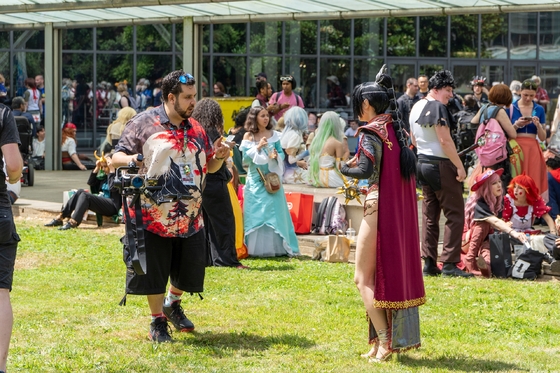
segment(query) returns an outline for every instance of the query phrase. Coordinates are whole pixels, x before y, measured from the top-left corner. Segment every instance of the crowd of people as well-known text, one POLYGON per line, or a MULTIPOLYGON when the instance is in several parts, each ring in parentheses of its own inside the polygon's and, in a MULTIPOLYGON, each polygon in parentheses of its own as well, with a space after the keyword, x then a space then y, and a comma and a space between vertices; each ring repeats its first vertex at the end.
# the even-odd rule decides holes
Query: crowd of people
MULTIPOLYGON (((456 94, 454 77, 446 70, 407 80, 406 91, 397 100, 392 79, 383 68, 373 81, 357 85, 350 97, 354 118, 337 111, 305 112, 303 99, 294 91, 297 85, 294 76, 280 76, 282 90, 274 94, 265 74, 257 74, 257 95, 251 106, 237 115, 236 124, 225 139, 223 114, 217 101, 206 99, 196 102, 196 79, 179 69, 162 78, 158 94, 162 104, 150 110, 140 110, 123 83, 117 84, 119 113, 107 131, 102 157, 88 166, 76 150, 76 123, 65 123, 62 138, 63 163, 66 169, 92 169, 89 183, 97 193, 78 192, 62 207, 60 215, 45 225, 65 230, 78 227, 87 208, 106 216, 116 215, 123 202, 128 230, 137 232, 124 236, 123 258, 127 267, 126 294, 146 295, 151 315, 149 338, 157 342, 170 341, 168 321, 179 331, 193 331, 196 325, 187 317, 181 304, 182 293, 201 293, 204 288, 205 268, 209 265, 248 269, 240 260, 249 255, 255 257, 294 256, 300 252, 282 184, 305 184, 327 188, 342 187, 348 179, 366 180, 364 211, 356 242, 355 282, 368 315, 370 351, 362 356, 373 362, 385 362, 393 353, 420 346, 418 307, 426 301, 422 276, 491 277, 489 234, 494 230, 504 232, 522 244, 538 218, 555 236, 560 186, 560 156, 553 138, 560 118, 556 114, 551 135, 547 133, 543 107, 538 103, 549 103, 536 78, 528 79, 511 88, 499 83, 487 89, 484 77, 474 77, 472 94, 462 98, 456 94), (459 151, 462 132, 472 132, 489 118, 495 118, 508 140, 508 157, 493 164, 466 164, 459 151), (135 207, 112 186, 117 166, 136 166, 147 184, 158 187, 138 196, 135 207), (439 222, 441 210, 446 218, 442 253, 438 256, 439 222), (417 203, 417 186, 422 190, 422 232, 418 228, 417 203), (245 184, 241 186, 244 212, 241 217, 237 192, 240 174, 245 176, 245 184), (465 184, 470 194, 465 204, 465 184), (348 138, 357 140, 350 149, 348 138)), ((24 112, 30 100, 42 110, 36 86, 29 81, 27 94, 15 103, 24 112)), ((153 98, 140 105, 154 103, 156 94, 144 80, 136 89, 153 98)), ((8 157, 6 163, 9 183, 18 166, 8 157)), ((343 99, 333 86, 333 100, 343 99)), ((36 131, 44 140, 44 130, 38 125, 36 131)), ((78 107, 85 104, 73 95, 78 107)), ((335 87, 338 79, 328 78, 335 87)))

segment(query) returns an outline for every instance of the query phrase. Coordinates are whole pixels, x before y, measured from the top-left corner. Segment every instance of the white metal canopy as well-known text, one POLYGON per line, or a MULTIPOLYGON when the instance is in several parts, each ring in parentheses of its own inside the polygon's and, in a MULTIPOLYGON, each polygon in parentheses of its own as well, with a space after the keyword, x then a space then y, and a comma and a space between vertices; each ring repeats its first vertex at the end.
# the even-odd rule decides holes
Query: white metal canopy
POLYGON ((179 22, 186 17, 193 17, 194 23, 223 23, 277 20, 332 19, 428 15, 445 15, 547 11, 560 11, 560 0, 402 0, 397 2, 388 0, 343 0, 336 2, 328 0, 136 0, 0 0, 0 29, 27 28, 41 28, 48 23, 52 23, 55 28, 76 27, 109 24, 134 24, 179 22))

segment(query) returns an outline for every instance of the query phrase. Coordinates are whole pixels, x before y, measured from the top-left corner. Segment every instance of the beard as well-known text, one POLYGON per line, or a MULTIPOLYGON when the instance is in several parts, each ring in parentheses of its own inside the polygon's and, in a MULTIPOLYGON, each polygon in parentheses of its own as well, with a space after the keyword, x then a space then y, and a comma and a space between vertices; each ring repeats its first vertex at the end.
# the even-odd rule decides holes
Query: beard
POLYGON ((184 119, 189 119, 192 113, 193 109, 194 108, 189 106, 186 110, 181 108, 179 105, 177 99, 174 104, 174 109, 179 116, 184 119))

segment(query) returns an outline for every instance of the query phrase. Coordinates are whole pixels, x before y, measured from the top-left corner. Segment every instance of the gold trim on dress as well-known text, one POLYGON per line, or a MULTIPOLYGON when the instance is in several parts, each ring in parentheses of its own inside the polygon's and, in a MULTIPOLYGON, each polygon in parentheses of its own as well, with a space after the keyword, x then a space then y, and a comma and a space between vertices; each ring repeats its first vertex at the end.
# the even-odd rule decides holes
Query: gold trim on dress
POLYGON ((373 300, 373 304, 375 308, 386 309, 405 309, 419 306, 425 304, 426 300, 425 295, 424 297, 403 301, 387 301, 373 300))

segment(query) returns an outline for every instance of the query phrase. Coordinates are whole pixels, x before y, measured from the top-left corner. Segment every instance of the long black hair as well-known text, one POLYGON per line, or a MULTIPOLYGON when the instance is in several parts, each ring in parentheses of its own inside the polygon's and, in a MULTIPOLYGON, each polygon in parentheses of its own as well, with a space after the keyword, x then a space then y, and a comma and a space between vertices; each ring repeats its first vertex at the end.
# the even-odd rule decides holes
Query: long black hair
POLYGON ((357 118, 363 114, 362 102, 367 101, 374 109, 377 114, 387 113, 391 115, 393 120, 393 126, 400 148, 400 168, 402 177, 408 180, 416 173, 416 158, 412 150, 408 147, 409 135, 405 130, 401 119, 398 114, 396 99, 393 86, 392 78, 386 72, 386 65, 383 66, 376 77, 375 82, 368 82, 357 85, 354 89, 352 97, 354 117, 357 118))

